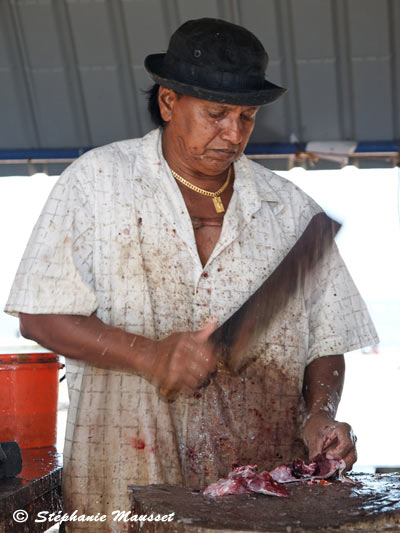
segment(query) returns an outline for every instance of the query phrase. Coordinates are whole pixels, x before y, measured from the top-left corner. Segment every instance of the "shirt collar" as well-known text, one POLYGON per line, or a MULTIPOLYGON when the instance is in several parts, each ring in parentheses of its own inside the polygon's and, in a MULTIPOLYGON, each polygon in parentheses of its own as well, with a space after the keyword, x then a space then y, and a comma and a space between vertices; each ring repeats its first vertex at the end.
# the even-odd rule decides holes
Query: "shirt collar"
POLYGON ((269 183, 269 179, 273 173, 264 167, 262 172, 257 173, 253 163, 244 155, 242 155, 235 164, 235 169, 236 189, 242 193, 247 194, 262 201, 272 202, 283 206, 281 199, 269 183))
MULTIPOLYGON (((134 172, 134 179, 141 179, 141 187, 147 191, 148 195, 156 198, 158 206, 167 220, 171 223, 181 237, 187 244, 193 255, 199 261, 194 234, 189 214, 178 186, 170 171, 162 152, 161 138, 163 129, 159 128, 150 132, 142 140, 142 151, 144 166, 138 165, 134 172)), ((234 192, 226 213, 220 238, 210 258, 208 263, 234 240, 238 237, 242 229, 250 222, 252 217, 261 207, 262 202, 268 202, 274 215, 280 212, 283 207, 281 199, 268 182, 268 177, 273 173, 269 171, 256 172, 257 167, 243 155, 234 164, 235 175, 234 192)))
MULTIPOLYGON (((282 205, 282 201, 270 184, 268 180, 268 174, 272 176, 272 172, 265 168, 267 175, 256 175, 251 161, 244 154, 234 163, 235 173, 235 190, 241 195, 246 195, 246 200, 253 204, 257 204, 257 198, 261 201, 275 202, 277 204, 282 205)), ((142 145, 143 155, 150 167, 157 168, 165 175, 164 179, 175 182, 169 171, 168 166, 163 156, 161 140, 162 136, 162 129, 158 128, 151 131, 142 138, 142 145)), ((146 177, 146 184, 149 192, 163 185, 160 181, 159 171, 154 176, 154 172, 146 177)))

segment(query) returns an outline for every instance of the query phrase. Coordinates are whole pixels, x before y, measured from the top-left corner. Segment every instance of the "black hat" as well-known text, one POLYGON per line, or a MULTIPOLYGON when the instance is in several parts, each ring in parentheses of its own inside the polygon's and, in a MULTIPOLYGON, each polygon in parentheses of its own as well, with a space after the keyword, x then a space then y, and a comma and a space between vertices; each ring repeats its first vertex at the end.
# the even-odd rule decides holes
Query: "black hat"
POLYGON ((148 55, 145 60, 145 68, 155 82, 174 91, 207 100, 237 105, 246 105, 250 106, 268 104, 276 100, 285 93, 286 89, 265 80, 265 73, 268 63, 268 55, 260 41, 250 32, 242 27, 219 19, 203 18, 201 19, 188 21, 178 28, 172 36, 166 53, 148 55))

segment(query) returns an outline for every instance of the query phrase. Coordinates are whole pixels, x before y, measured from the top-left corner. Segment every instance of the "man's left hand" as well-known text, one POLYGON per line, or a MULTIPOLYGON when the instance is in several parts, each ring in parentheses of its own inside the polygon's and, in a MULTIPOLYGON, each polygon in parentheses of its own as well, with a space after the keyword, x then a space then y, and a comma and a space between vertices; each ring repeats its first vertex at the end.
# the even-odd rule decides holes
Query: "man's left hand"
POLYGON ((321 414, 310 415, 305 425, 303 435, 303 439, 308 448, 310 460, 318 454, 324 452, 328 459, 343 459, 346 464, 346 470, 350 470, 357 459, 356 444, 356 438, 350 425, 346 423, 339 422, 321 414))

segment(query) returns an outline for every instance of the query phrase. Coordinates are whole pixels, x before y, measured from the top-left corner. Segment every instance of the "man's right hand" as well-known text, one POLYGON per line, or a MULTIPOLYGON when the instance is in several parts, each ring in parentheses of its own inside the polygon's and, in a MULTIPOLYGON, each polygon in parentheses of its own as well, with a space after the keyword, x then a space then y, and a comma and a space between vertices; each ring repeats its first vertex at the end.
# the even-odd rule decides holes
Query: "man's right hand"
POLYGON ((208 339, 217 326, 214 322, 208 322, 200 331, 174 333, 162 340, 156 341, 124 331, 123 329, 105 324, 94 314, 89 317, 77 315, 56 315, 50 314, 36 315, 19 313, 22 336, 33 340, 52 351, 70 358, 82 360, 99 367, 137 373, 158 387, 170 391, 193 390, 200 386, 216 368, 217 347, 208 339))
POLYGON ((174 333, 159 341, 152 341, 145 353, 141 365, 142 369, 141 375, 165 392, 170 391, 177 392, 186 390, 194 390, 200 387, 216 369, 217 359, 217 347, 208 339, 216 328, 215 322, 208 322, 203 329, 193 332, 186 332, 174 333))

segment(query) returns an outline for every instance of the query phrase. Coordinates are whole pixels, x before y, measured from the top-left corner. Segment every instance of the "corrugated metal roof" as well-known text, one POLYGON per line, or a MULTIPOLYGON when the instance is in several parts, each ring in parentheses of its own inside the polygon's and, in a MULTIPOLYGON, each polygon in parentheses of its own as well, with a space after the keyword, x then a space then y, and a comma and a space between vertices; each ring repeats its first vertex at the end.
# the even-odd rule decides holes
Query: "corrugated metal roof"
MULTIPOLYGON (((94 146, 129 137, 141 136, 152 127, 142 91, 152 85, 142 65, 147 54, 166 50, 170 34, 185 20, 206 16, 223 18, 245 26, 259 36, 270 56, 268 79, 290 89, 278 103, 261 108, 252 142, 286 142, 295 136, 299 141, 353 139, 359 141, 400 140, 400 2, 396 0, 201 0, 47 0, 1 0, 0 5, 0 149, 60 148, 94 146)), ((11 170, 0 166, 0 173, 7 174, 11 170)))

